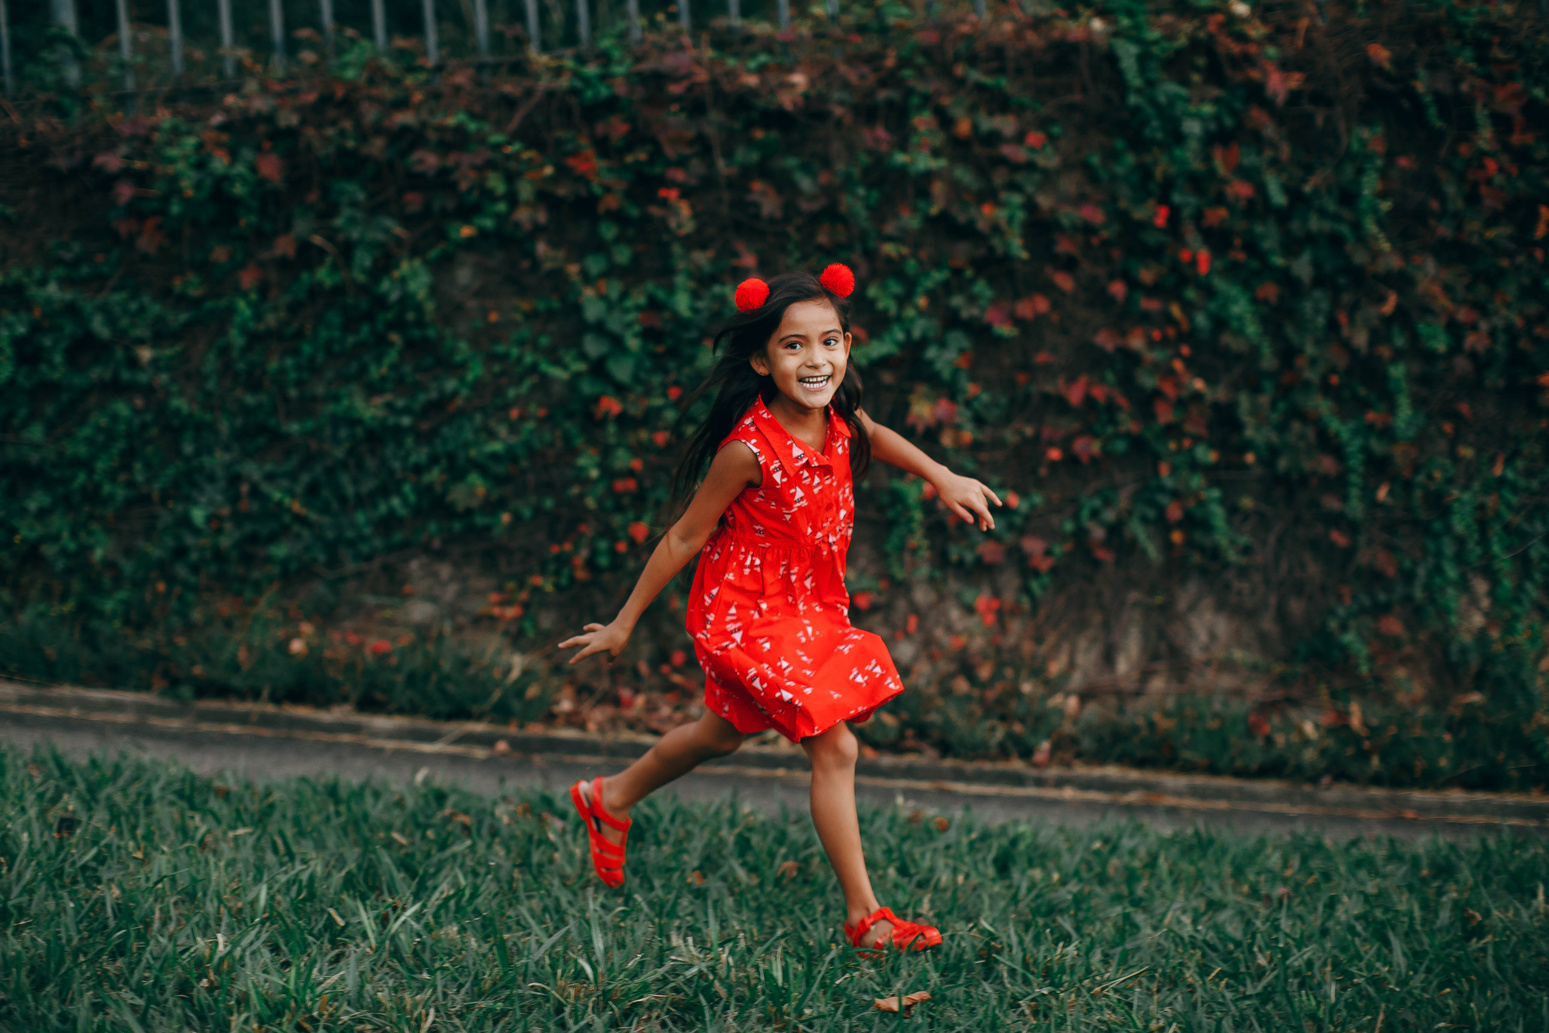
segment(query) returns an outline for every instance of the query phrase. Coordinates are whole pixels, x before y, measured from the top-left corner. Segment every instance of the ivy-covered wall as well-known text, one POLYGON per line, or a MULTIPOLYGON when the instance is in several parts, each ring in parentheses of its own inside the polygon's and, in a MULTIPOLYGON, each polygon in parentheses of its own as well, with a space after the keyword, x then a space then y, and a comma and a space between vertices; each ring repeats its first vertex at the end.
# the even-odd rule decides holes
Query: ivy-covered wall
POLYGON ((856 351, 873 413, 1010 498, 991 535, 949 526, 922 485, 877 470, 863 487, 853 586, 857 620, 888 635, 915 693, 867 733, 877 745, 1310 773, 1325 768, 1396 782, 1531 786, 1549 779, 1543 687, 1549 419, 1545 24, 1523 7, 1328 3, 1320 9, 1147 14, 1140 5, 923 25, 882 4, 851 23, 785 38, 728 30, 542 61, 494 78, 342 60, 336 77, 253 82, 222 100, 57 121, 42 113, 0 122, 0 352, 0 667, 34 676, 422 709, 523 719, 593 713, 646 726, 693 693, 678 597, 666 599, 626 665, 570 682, 544 674, 560 631, 610 614, 661 528, 677 401, 709 364, 708 338, 741 276, 846 260, 858 273, 856 351), (392 691, 362 688, 423 635, 372 632, 365 612, 451 630, 481 677, 434 707, 406 675, 392 691), (1231 696, 1231 719, 1156 700, 1180 691, 1231 696), (1209 760, 1189 752, 1188 735, 1220 738, 1209 760), (1116 718, 1105 698, 1142 700, 1116 718))

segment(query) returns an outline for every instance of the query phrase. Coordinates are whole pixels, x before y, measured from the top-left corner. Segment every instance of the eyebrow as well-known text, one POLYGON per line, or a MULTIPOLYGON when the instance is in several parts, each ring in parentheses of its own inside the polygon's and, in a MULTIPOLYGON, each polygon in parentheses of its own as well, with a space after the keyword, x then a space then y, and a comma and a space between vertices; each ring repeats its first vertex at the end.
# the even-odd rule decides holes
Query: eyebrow
MULTIPOLYGON (((780 342, 795 338, 799 339, 803 335, 793 332, 785 335, 780 338, 780 342)), ((826 336, 831 334, 838 335, 842 335, 842 331, 836 328, 823 331, 819 336, 826 336)))

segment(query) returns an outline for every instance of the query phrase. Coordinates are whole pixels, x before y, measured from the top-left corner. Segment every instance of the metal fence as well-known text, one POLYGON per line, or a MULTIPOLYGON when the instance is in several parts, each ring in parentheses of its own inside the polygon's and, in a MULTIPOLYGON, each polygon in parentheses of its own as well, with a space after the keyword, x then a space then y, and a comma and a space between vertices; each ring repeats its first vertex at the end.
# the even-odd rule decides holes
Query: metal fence
MULTIPOLYGON (((209 78, 217 63, 224 79, 235 79, 242 60, 254 60, 281 76, 300 59, 311 60, 335 54, 339 33, 384 52, 395 46, 413 47, 433 66, 449 56, 441 35, 450 26, 456 34, 454 54, 463 58, 498 59, 497 41, 507 50, 523 47, 535 54, 545 50, 545 27, 553 35, 549 45, 592 46, 594 18, 606 17, 608 31, 624 31, 631 42, 639 42, 650 19, 688 31, 711 18, 723 18, 730 26, 743 23, 745 6, 757 6, 784 30, 792 26, 792 0, 746 0, 700 0, 706 8, 694 10, 695 0, 670 0, 666 9, 644 18, 640 1, 592 0, 137 0, 49 0, 36 0, 31 22, 18 27, 7 9, 19 0, 0 0, 0 88, 13 97, 23 82, 14 58, 20 48, 31 62, 32 80, 80 85, 84 75, 116 77, 127 92, 159 84, 187 83, 191 54, 209 78), (491 26, 491 3, 511 18, 512 24, 491 26), (389 34, 389 15, 408 32, 389 34), (193 45, 184 23, 196 22, 193 45), (336 8, 346 8, 344 21, 336 17, 336 8), (83 14, 95 24, 83 27, 83 14), (29 37, 17 46, 20 33, 29 37)), ((814 17, 839 18, 839 0, 811 0, 814 17)), ((970 0, 976 15, 986 16, 986 0, 970 0)))

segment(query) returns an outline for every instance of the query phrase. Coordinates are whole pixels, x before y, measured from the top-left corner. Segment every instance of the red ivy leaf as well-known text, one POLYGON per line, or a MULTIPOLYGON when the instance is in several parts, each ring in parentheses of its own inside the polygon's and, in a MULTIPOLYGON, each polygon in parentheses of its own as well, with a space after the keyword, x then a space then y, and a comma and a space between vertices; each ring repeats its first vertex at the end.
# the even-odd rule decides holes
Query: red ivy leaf
POLYGON ((984 541, 977 546, 976 553, 983 562, 993 565, 999 564, 1004 560, 1005 552, 1005 546, 1001 543, 993 541, 984 541))
POLYGON ((146 219, 142 226, 135 245, 137 251, 146 254, 153 254, 165 240, 165 236, 160 228, 161 216, 153 216, 146 219))
POLYGON ((1070 405, 1075 408, 1080 408, 1086 396, 1088 388, 1088 377, 1084 374, 1069 384, 1061 384, 1060 391, 1070 405))
POLYGON ((255 161, 255 169, 260 177, 279 184, 283 179, 284 163, 280 157, 270 152, 265 152, 258 155, 255 161))

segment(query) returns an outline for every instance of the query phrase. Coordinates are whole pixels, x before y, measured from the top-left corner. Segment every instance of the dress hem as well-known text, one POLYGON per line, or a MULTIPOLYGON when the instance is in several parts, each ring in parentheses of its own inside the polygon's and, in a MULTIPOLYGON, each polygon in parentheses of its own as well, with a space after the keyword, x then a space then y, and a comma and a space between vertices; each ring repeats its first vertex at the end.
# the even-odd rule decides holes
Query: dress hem
POLYGON ((732 724, 741 734, 750 735, 773 729, 789 741, 798 744, 804 739, 823 734, 842 722, 865 724, 877 710, 904 692, 902 686, 881 700, 858 707, 850 713, 834 718, 830 723, 800 735, 794 735, 784 724, 762 707, 741 687, 730 689, 707 674, 706 681, 705 705, 708 710, 732 724), (724 712, 710 704, 710 691, 712 684, 729 703, 724 712))

